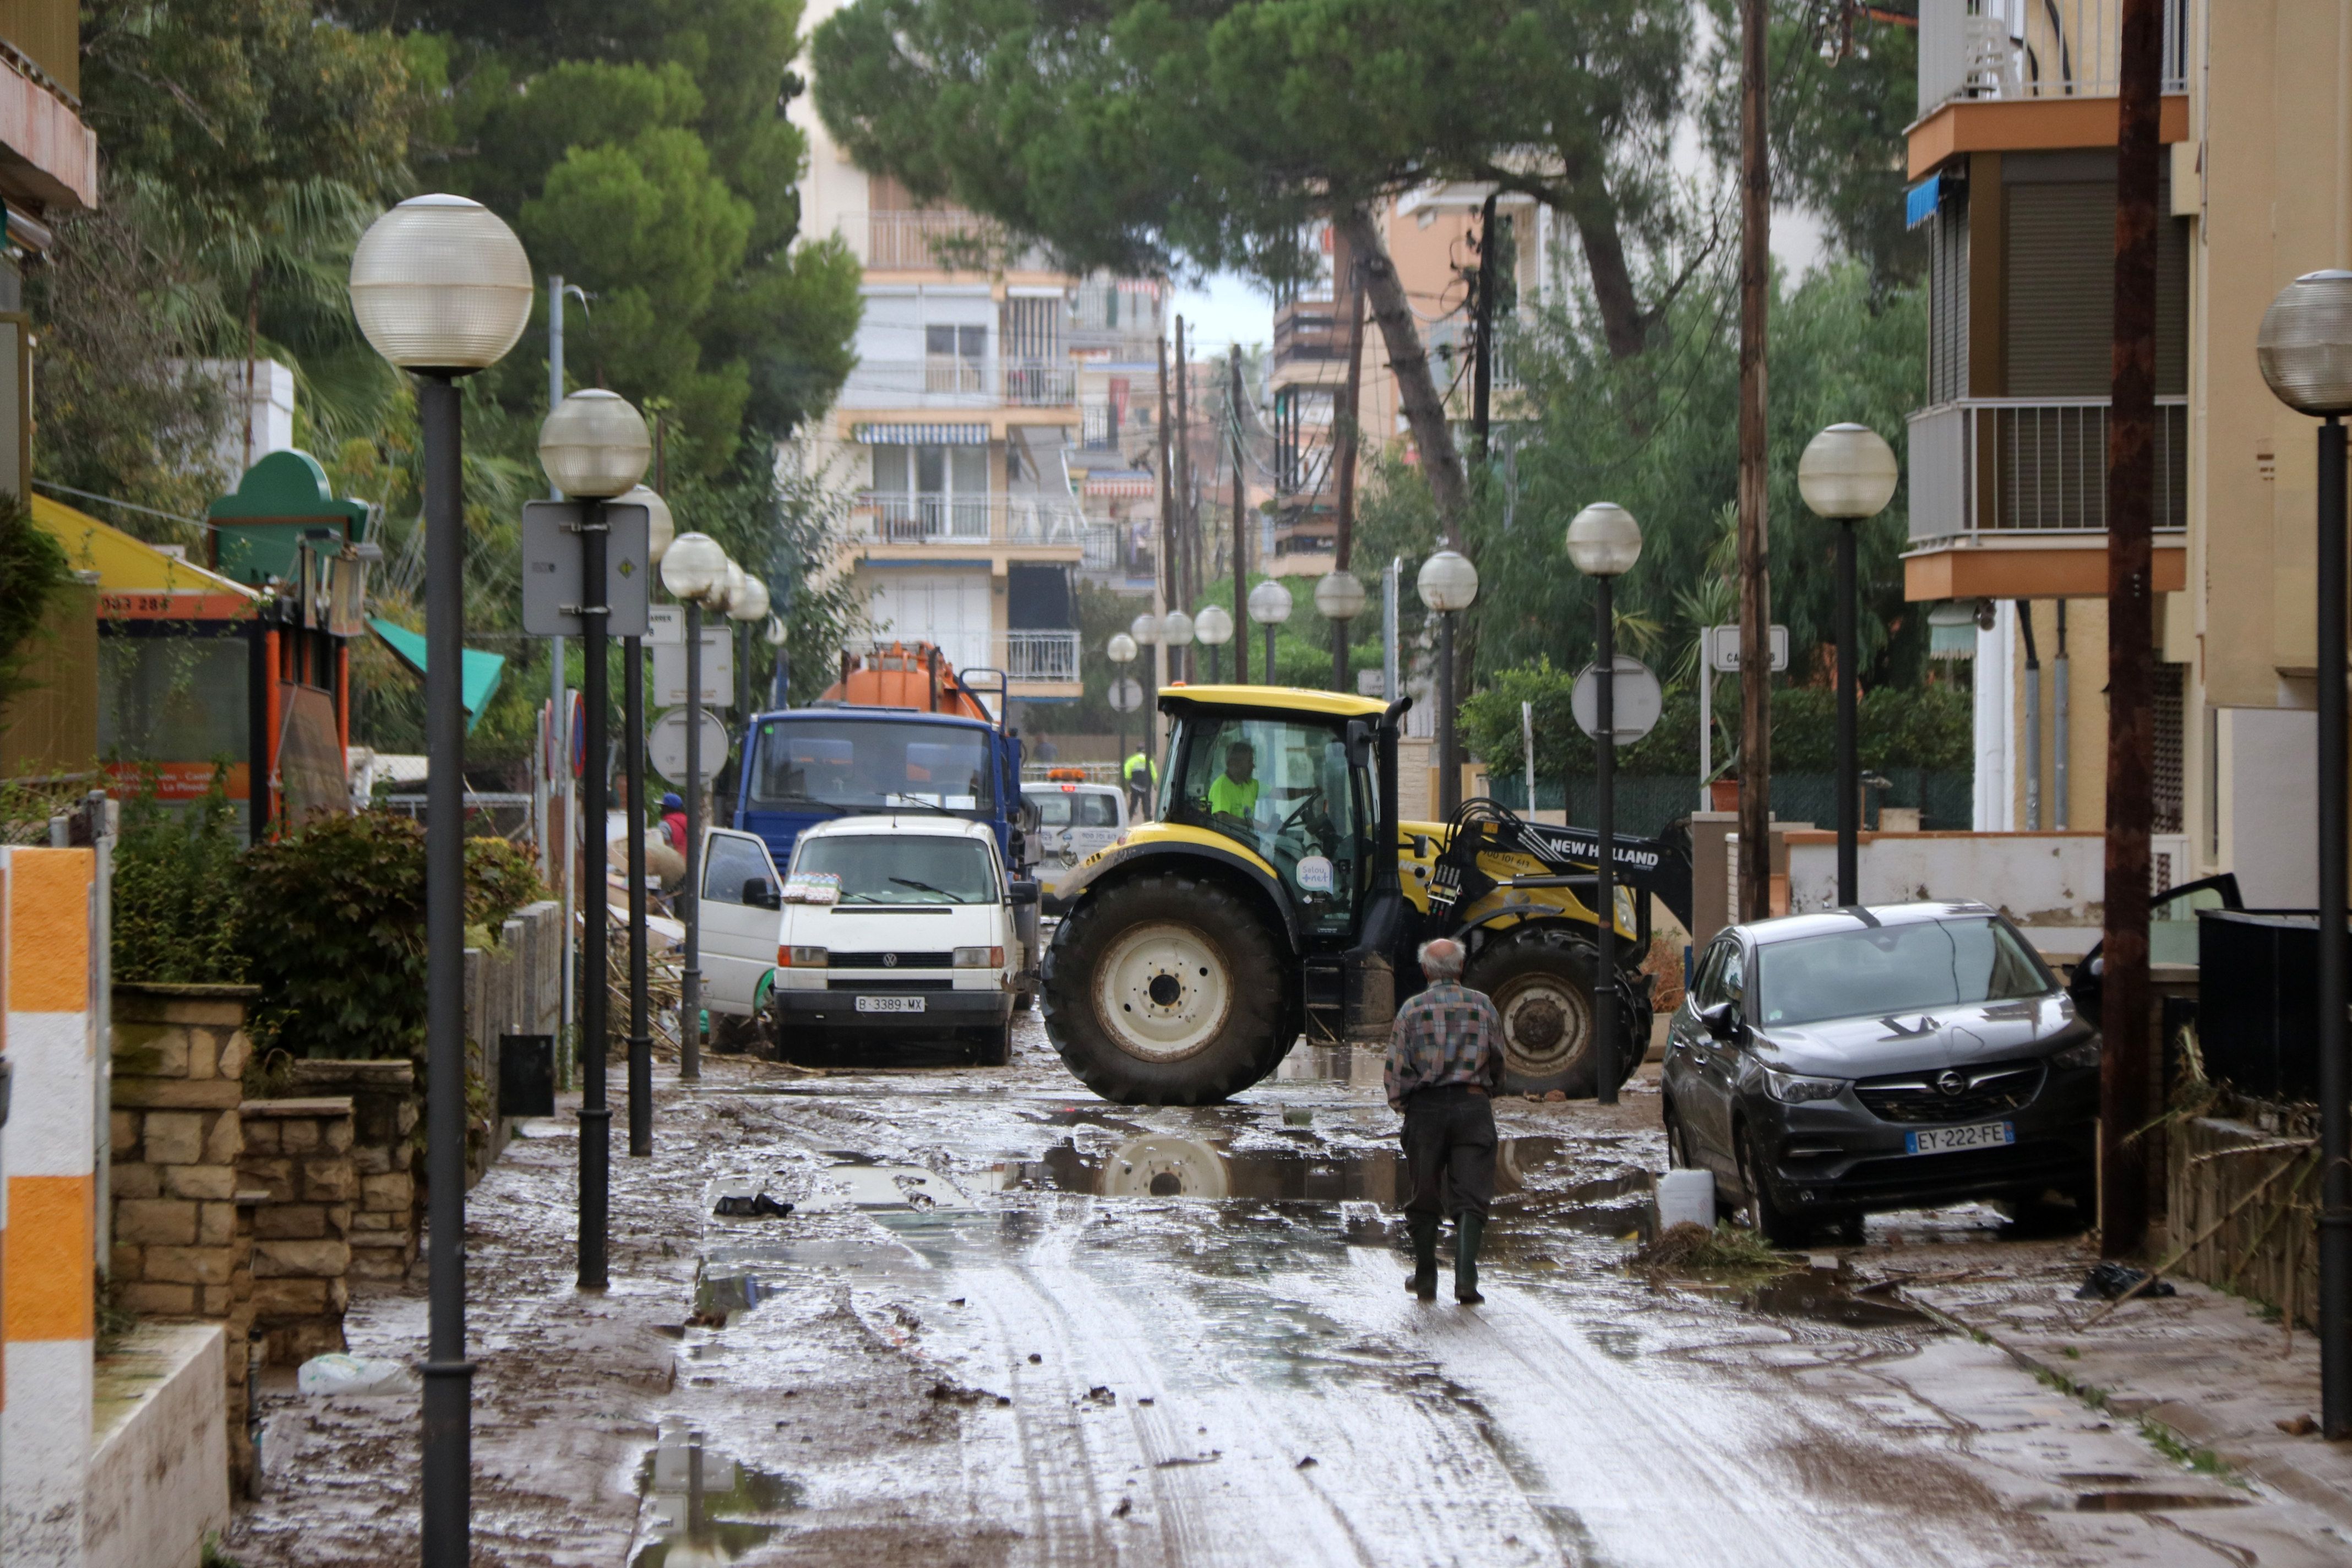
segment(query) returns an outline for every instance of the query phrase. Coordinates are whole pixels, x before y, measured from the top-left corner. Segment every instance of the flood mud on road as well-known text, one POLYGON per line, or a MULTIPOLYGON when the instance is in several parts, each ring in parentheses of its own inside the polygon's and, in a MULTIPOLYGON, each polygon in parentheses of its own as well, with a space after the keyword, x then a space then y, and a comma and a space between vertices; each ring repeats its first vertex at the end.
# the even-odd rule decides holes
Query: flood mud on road
MULTIPOLYGON (((1709 1279, 1630 1268, 1664 1154, 1654 1086, 1638 1079, 1618 1107, 1501 1102, 1502 1164, 1480 1308, 1417 1301, 1405 1291, 1393 1127, 1370 1053, 1304 1051, 1234 1103, 1207 1109, 1110 1107, 1076 1088, 1025 1016, 1009 1068, 810 1074, 719 1058, 698 1089, 664 1081, 654 1159, 614 1159, 613 1289, 590 1297, 572 1288, 573 1122, 535 1122, 470 1197, 478 1561, 505 1564, 2294 1564, 2346 1562, 2352 1546, 2327 1521, 2239 1478, 2195 1470, 2139 1434, 1870 1284, 1865 1255, 1941 1226, 1989 1245, 1986 1215, 1873 1220, 1870 1245, 1791 1258, 1785 1272, 1709 1279), (719 1199, 763 1193, 792 1213, 719 1215, 719 1199)), ((285 1388, 266 1399, 265 1491, 227 1543, 245 1564, 414 1562, 415 1401, 300 1399, 285 1388)), ((411 1358, 422 1351, 422 1275, 406 1292, 354 1304, 353 1349, 411 1358)))

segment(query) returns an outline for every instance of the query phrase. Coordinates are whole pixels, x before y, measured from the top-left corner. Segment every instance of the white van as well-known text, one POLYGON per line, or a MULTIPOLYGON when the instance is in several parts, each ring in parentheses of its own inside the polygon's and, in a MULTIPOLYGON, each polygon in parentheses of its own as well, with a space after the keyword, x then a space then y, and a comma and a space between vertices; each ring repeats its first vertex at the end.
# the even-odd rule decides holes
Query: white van
POLYGON ((1129 827, 1126 794, 1115 785, 1049 779, 1023 784, 1023 795, 1037 808, 1038 826, 1029 837, 1027 860, 1047 889, 1049 905, 1056 885, 1071 869, 1098 851, 1111 847, 1129 827))
POLYGON ((803 830, 780 889, 764 845, 752 834, 712 832, 702 917, 702 963, 713 1013, 768 1014, 783 1058, 891 1042, 961 1045, 984 1065, 1009 1061, 1014 984, 1023 966, 1014 905, 1035 900, 1036 884, 1008 880, 990 826, 957 817, 895 814, 835 819, 803 830), (730 879, 737 901, 724 901, 730 879), (718 876, 722 857, 733 868, 718 876))

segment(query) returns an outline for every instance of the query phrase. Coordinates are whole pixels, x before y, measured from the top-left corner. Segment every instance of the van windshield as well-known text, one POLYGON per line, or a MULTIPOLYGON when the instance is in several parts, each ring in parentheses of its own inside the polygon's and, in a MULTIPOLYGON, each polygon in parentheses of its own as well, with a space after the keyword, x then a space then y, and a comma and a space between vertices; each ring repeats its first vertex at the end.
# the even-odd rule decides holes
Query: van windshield
POLYGON ((793 862, 793 876, 825 873, 839 877, 838 903, 920 905, 993 903, 1003 898, 988 845, 977 840, 923 835, 861 835, 803 837, 793 862))
POLYGON ((1115 827, 1118 826, 1117 795, 1108 791, 1069 791, 1032 789, 1024 793, 1039 807, 1041 825, 1046 827, 1115 827))
POLYGON ((749 796, 752 808, 803 810, 831 807, 860 812, 896 805, 929 805, 959 812, 993 813, 994 805, 988 733, 975 726, 844 717, 772 720, 761 725, 749 796))

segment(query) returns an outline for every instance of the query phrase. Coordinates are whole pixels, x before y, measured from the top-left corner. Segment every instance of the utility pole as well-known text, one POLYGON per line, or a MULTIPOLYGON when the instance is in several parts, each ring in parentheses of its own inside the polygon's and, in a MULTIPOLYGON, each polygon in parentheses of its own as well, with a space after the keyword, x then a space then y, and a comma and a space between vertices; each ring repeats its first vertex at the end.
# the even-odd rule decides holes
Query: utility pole
POLYGON ((1235 681, 1244 685, 1249 684, 1247 621, 1246 616, 1247 581, 1244 534, 1245 483, 1241 419, 1242 379, 1239 345, 1229 346, 1228 358, 1230 374, 1229 412, 1233 475, 1232 487, 1233 507, 1232 556, 1234 595, 1235 681))
POLYGON ((1176 499, 1171 469, 1171 439, 1168 423, 1170 409, 1168 349, 1164 338, 1158 342, 1158 398, 1160 511, 1162 569, 1160 574, 1169 605, 1191 612, 1192 604, 1184 590, 1179 544, 1180 530, 1175 510, 1176 499))
POLYGON ((1483 203, 1474 302, 1475 347, 1472 430, 1475 461, 1483 465, 1489 452, 1492 371, 1493 304, 1496 286, 1495 232, 1496 218, 1496 195, 1490 192, 1483 203))
MULTIPOLYGON (((575 952, 573 942, 575 843, 579 838, 576 790, 572 775, 572 705, 568 699, 565 639, 560 636, 550 638, 550 716, 562 784, 562 823, 560 848, 553 829, 553 785, 551 781, 547 854, 562 854, 561 868, 549 859, 550 880, 559 889, 563 940, 559 951, 558 1084, 563 1087, 566 1076, 560 1066, 573 1045, 575 952)), ((551 415, 567 395, 564 360, 564 322, 566 286, 562 274, 549 275, 549 411, 551 415)), ((561 490, 551 487, 550 500, 563 500, 561 490)), ((266 786, 254 797, 267 802, 266 786)))
POLYGON ((1190 362, 1183 318, 1179 314, 1175 321, 1175 353, 1174 505, 1177 510, 1182 595, 1189 604, 1197 602, 1200 587, 1199 574, 1197 512, 1193 505, 1193 476, 1190 458, 1190 430, 1189 402, 1190 362))
POLYGON ((2099 1225, 2101 1253, 2110 1258, 2135 1254, 2145 1239, 2149 1205, 2145 1143, 2135 1136, 2153 1117, 2147 960, 2154 745, 2151 579, 2156 295, 2161 30, 2160 0, 2123 0, 2119 47, 2119 107, 2111 400, 2107 455, 2109 707, 2103 939, 2099 1225))
POLYGON ((1769 292, 1770 182, 1766 120, 1766 62, 1767 0, 1741 0, 1741 326, 1739 344, 1738 537, 1741 621, 1738 918, 1748 921, 1769 916, 1769 589, 1767 548, 1768 501, 1766 346, 1769 292))
MULTIPOLYGON (((1349 571, 1352 552, 1364 318, 1362 289, 1351 259, 1347 266, 1348 363, 1343 405, 1334 421, 1337 492, 1336 570, 1349 571)), ((1350 622, 1333 622, 1334 689, 1345 693, 1349 687, 1349 643, 1350 622)))

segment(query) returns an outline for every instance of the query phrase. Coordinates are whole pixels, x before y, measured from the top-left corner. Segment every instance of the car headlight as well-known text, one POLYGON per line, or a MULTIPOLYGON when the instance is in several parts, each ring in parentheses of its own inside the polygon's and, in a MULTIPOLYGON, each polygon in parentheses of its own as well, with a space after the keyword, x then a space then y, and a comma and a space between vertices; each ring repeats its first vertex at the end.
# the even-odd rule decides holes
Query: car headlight
POLYGON ((779 947, 778 966, 791 968, 824 968, 829 966, 829 951, 822 946, 794 946, 787 945, 779 947))
POLYGON ((954 968, 1000 968, 1003 962, 1003 948, 1000 946, 961 946, 953 950, 952 963, 954 968))
POLYGON ((2096 1068, 2102 1061, 2102 1040, 2095 1036, 2053 1053, 2049 1060, 2056 1067, 2072 1069, 2096 1068))
POLYGON ((1787 1105, 1835 1099, 1847 1088, 1850 1080, 1790 1074, 1767 1067, 1761 1069, 1766 1089, 1769 1097, 1787 1105))

